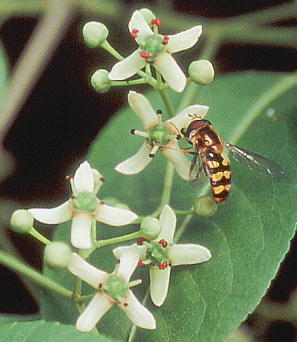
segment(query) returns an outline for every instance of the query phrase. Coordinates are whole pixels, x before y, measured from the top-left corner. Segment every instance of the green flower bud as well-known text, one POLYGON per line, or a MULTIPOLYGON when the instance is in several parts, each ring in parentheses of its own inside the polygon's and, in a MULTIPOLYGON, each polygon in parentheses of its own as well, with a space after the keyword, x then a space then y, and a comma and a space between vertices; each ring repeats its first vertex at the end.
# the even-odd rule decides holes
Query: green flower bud
POLYGON ((28 210, 23 209, 19 209, 14 212, 11 217, 10 221, 11 229, 19 233, 26 233, 33 228, 34 217, 33 216, 28 210))
POLYGON ((211 216, 215 214, 217 210, 217 205, 213 199, 213 198, 207 195, 206 195, 196 199, 194 203, 194 210, 196 214, 207 217, 211 216))
POLYGON ((189 65, 188 72, 191 79, 191 80, 197 84, 202 85, 206 85, 213 81, 214 77, 214 69, 212 63, 207 60, 199 60, 193 62, 189 65))
POLYGON ((54 268, 60 268, 60 269, 68 267, 71 257, 71 252, 72 254, 70 247, 65 243, 61 241, 55 241, 46 245, 44 252, 44 259, 46 263, 50 266, 54 268))
POLYGON ((143 8, 139 10, 139 11, 149 25, 150 25, 152 20, 156 18, 155 14, 149 9, 147 8, 143 8))
POLYGON ((150 240, 157 238, 157 237, 160 233, 161 228, 160 226, 160 222, 158 219, 151 217, 145 217, 142 221, 140 225, 140 229, 141 235, 149 239, 150 240))
POLYGON ((108 91, 111 87, 111 82, 108 77, 108 71, 103 69, 98 69, 91 77, 91 83, 95 90, 100 93, 104 93, 108 91))
POLYGON ((109 32, 106 26, 103 24, 99 22, 92 21, 85 24, 83 28, 83 34, 86 45, 92 48, 98 47, 107 39, 109 32))

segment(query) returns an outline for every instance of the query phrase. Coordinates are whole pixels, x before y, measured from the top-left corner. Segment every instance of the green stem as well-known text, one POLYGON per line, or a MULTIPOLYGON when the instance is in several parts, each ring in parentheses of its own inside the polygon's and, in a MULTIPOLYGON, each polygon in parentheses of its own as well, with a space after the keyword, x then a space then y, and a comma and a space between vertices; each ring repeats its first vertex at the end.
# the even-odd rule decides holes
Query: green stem
POLYGON ((102 240, 97 241, 96 243, 96 247, 98 248, 112 244, 116 244, 122 242, 139 238, 141 235, 139 231, 132 233, 113 238, 102 240))
POLYGON ((121 61, 122 60, 124 60, 124 58, 119 52, 115 50, 107 40, 105 40, 100 46, 108 52, 117 59, 121 61))
POLYGON ((191 215, 195 214, 195 211, 193 209, 183 210, 178 210, 174 209, 175 214, 178 215, 191 215))
POLYGON ((183 221, 176 233, 174 239, 174 241, 175 243, 179 241, 185 230, 188 224, 191 220, 193 216, 193 214, 190 214, 186 216, 183 221))
POLYGON ((140 78, 140 79, 133 80, 121 81, 111 81, 111 85, 114 86, 125 86, 141 84, 146 84, 147 82, 144 78, 140 78))
POLYGON ((170 199, 173 182, 174 170, 173 164, 172 163, 168 161, 166 167, 163 189, 160 204, 156 211, 150 216, 154 217, 158 217, 164 206, 165 205, 169 203, 170 199))
POLYGON ((51 241, 49 240, 41 234, 33 227, 28 231, 29 234, 38 240, 46 245, 50 243, 51 241))
POLYGON ((170 101, 167 93, 165 89, 158 89, 159 93, 161 96, 167 111, 167 113, 170 118, 174 116, 174 109, 170 101))
POLYGON ((28 278, 38 285, 44 288, 55 292, 65 297, 72 298, 72 291, 65 288, 52 280, 47 278, 24 263, 18 260, 8 253, 4 252, 5 251, 0 251, 0 264, 5 266, 11 270, 21 274, 28 278))
POLYGON ((295 73, 285 77, 274 85, 260 96, 256 102, 250 108, 242 121, 239 127, 230 138, 231 143, 236 143, 259 114, 271 105, 273 101, 292 88, 297 87, 297 73, 295 73))

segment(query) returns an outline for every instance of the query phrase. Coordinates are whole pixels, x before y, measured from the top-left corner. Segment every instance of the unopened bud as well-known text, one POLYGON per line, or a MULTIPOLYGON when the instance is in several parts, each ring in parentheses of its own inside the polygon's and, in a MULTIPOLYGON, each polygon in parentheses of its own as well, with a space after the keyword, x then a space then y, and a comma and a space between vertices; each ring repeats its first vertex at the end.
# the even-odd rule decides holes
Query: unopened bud
POLYGON ((33 216, 28 210, 23 209, 19 209, 14 212, 11 217, 10 221, 11 229, 19 233, 26 233, 33 228, 34 217, 33 216))
POLYGON ((103 24, 99 22, 92 21, 85 24, 83 28, 83 34, 86 45, 92 48, 98 47, 107 39, 109 32, 106 26, 103 24))
POLYGON ((70 247, 65 243, 61 241, 55 241, 46 245, 44 252, 44 259, 47 264, 52 267, 62 269, 68 267, 71 257, 71 252, 72 254, 70 247))
POLYGON ((207 60, 199 60, 193 62, 189 65, 188 72, 190 77, 193 82, 198 84, 201 85, 206 85, 213 81, 214 77, 214 69, 212 63, 207 60))
POLYGON ((147 8, 143 8, 139 10, 139 11, 149 25, 150 25, 152 20, 156 18, 155 14, 149 9, 147 8))
POLYGON ((109 78, 108 77, 108 71, 104 69, 98 69, 91 77, 91 83, 95 90, 100 93, 104 93, 108 91, 111 87, 111 82, 109 78))
POLYGON ((161 228, 160 226, 160 222, 158 219, 151 217, 145 217, 142 221, 140 225, 140 230, 141 236, 143 236, 151 240, 155 239, 160 233, 161 228))
POLYGON ((206 217, 214 215, 217 210, 217 205, 214 200, 211 196, 205 195, 206 196, 202 196, 196 199, 194 203, 194 209, 195 213, 201 216, 205 216, 206 217))

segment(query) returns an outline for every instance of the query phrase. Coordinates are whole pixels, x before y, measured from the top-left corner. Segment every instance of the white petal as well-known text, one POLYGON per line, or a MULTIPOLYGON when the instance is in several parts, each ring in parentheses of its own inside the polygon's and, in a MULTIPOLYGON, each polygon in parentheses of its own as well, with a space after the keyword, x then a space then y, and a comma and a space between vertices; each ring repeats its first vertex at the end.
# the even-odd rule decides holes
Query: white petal
POLYGON ((150 128, 158 123, 158 117, 156 113, 153 109, 150 103, 145 96, 141 94, 134 91, 129 91, 128 96, 128 101, 131 108, 141 121, 145 129, 146 130, 151 129, 150 128))
POLYGON ((196 26, 187 30, 174 35, 168 35, 169 39, 166 48, 170 53, 174 53, 180 51, 191 48, 192 46, 196 44, 198 40, 202 33, 202 26, 196 26))
POLYGON ((171 271, 170 267, 165 268, 167 269, 160 270, 159 268, 155 267, 151 267, 150 270, 150 295, 153 302, 156 306, 161 306, 164 302, 166 298, 168 291, 170 275, 170 271, 171 271))
POLYGON ((78 213, 74 213, 73 216, 72 224, 71 229, 71 244, 75 247, 81 249, 88 249, 92 247, 92 242, 91 231, 92 223, 94 218, 86 213, 80 212, 78 213))
POLYGON ((165 205, 161 212, 160 216, 159 218, 161 227, 161 231, 157 239, 157 240, 164 239, 169 243, 172 243, 175 231, 176 225, 176 217, 174 212, 169 205, 165 205))
POLYGON ((79 168, 76 171, 74 177, 74 185, 75 189, 78 193, 85 192, 92 192, 94 188, 94 182, 93 173, 90 165, 86 160, 84 163, 80 164, 79 168))
POLYGON ((129 282, 130 278, 136 267, 138 263, 139 259, 139 255, 137 251, 133 248, 132 248, 128 250, 127 250, 121 255, 116 273, 117 275, 121 277, 127 282, 129 282))
POLYGON ((150 153, 152 148, 146 143, 144 143, 135 155, 122 162, 115 167, 115 170, 123 174, 130 175, 138 174, 140 172, 153 160, 149 156, 150 153))
POLYGON ((108 76, 110 80, 123 80, 128 78, 132 76, 144 67, 146 63, 146 60, 140 56, 140 50, 136 50, 122 61, 118 62, 112 67, 111 71, 108 76))
POLYGON ((119 305, 121 309, 125 312, 130 320, 137 326, 146 329, 155 329, 156 327, 156 323, 154 318, 150 311, 141 304, 134 295, 131 290, 128 290, 127 297, 125 303, 128 305, 122 305, 124 304, 119 305))
POLYGON ((159 54, 155 60, 154 65, 160 72, 165 80, 167 81, 170 88, 177 92, 182 92, 184 89, 186 85, 186 77, 181 69, 174 59, 169 53, 165 52, 164 52, 160 54, 159 54))
POLYGON ((100 222, 110 225, 115 226, 119 226, 126 225, 131 223, 139 217, 133 212, 129 210, 120 208, 113 207, 106 204, 100 204, 96 215, 96 219, 100 222))
POLYGON ((79 317, 76 323, 76 328, 80 331, 84 332, 88 332, 92 330, 96 325, 102 316, 110 309, 113 304, 110 300, 99 293, 97 293, 92 299, 86 308, 83 312, 79 317))
POLYGON ((179 244, 177 245, 173 245, 169 250, 169 256, 171 263, 172 266, 180 265, 193 264, 204 262, 210 259, 211 258, 211 254, 209 250, 207 248, 197 244, 179 244))
POLYGON ((190 173, 191 162, 189 158, 187 158, 184 152, 180 149, 178 143, 175 141, 173 141, 165 147, 162 151, 166 158, 168 158, 172 164, 173 164, 176 171, 180 177, 187 181, 192 180, 195 178, 198 172, 197 166, 195 165, 193 172, 190 173))
POLYGON ((35 208, 29 209, 29 211, 33 216, 35 219, 43 223, 49 224, 53 224, 62 223, 67 221, 71 219, 72 215, 72 210, 70 206, 69 201, 68 201, 57 207, 48 209, 35 208))
POLYGON ((179 134, 182 129, 187 127, 190 122, 193 118, 194 117, 198 117, 203 118, 207 113, 209 108, 210 107, 196 104, 187 107, 181 112, 172 118, 166 121, 165 124, 169 131, 173 134, 179 134))
POLYGON ((129 250, 132 249, 137 251, 139 258, 139 259, 143 259, 145 257, 147 248, 145 245, 140 245, 134 244, 130 246, 121 246, 114 249, 113 248, 113 253, 116 258, 119 259, 123 254, 124 253, 129 250))
POLYGON ((153 32, 148 24, 144 18, 139 11, 136 10, 133 14, 130 20, 128 25, 130 33, 135 29, 139 30, 138 31, 136 39, 137 43, 139 44, 143 42, 145 38, 153 34, 153 32))
POLYGON ((71 258, 70 265, 69 263, 68 269, 71 273, 78 277, 93 287, 97 289, 98 289, 99 284, 103 282, 107 279, 108 275, 106 272, 102 271, 91 265, 76 253, 72 253, 71 258))

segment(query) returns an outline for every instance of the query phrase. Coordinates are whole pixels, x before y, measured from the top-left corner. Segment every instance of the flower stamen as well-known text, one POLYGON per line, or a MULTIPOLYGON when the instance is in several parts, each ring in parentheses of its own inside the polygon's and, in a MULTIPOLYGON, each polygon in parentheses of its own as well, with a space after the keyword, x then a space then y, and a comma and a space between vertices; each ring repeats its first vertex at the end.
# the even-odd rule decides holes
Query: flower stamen
POLYGON ((160 145, 154 145, 150 153, 149 154, 150 159, 151 158, 155 157, 155 156, 157 152, 160 147, 160 145))
POLYGON ((168 246, 168 242, 164 239, 162 239, 158 242, 163 246, 161 247, 166 248, 168 246))
POLYGON ((161 26, 161 22, 160 19, 156 18, 155 18, 151 20, 151 25, 155 25, 159 27, 161 26))
POLYGON ((166 45, 167 44, 169 40, 169 36, 168 35, 164 35, 162 42, 163 45, 166 45))
POLYGON ((140 56, 143 58, 148 59, 153 56, 152 55, 150 52, 148 52, 144 51, 140 51, 140 56))
POLYGON ((149 134, 147 132, 141 131, 135 129, 131 129, 130 132, 132 134, 134 134, 145 138, 149 138, 149 134))
POLYGON ((131 33, 130 33, 133 38, 136 39, 137 37, 137 35, 139 31, 138 29, 133 29, 131 33))
POLYGON ((168 262, 166 261, 164 261, 157 267, 161 270, 163 270, 167 268, 168 266, 168 262))

